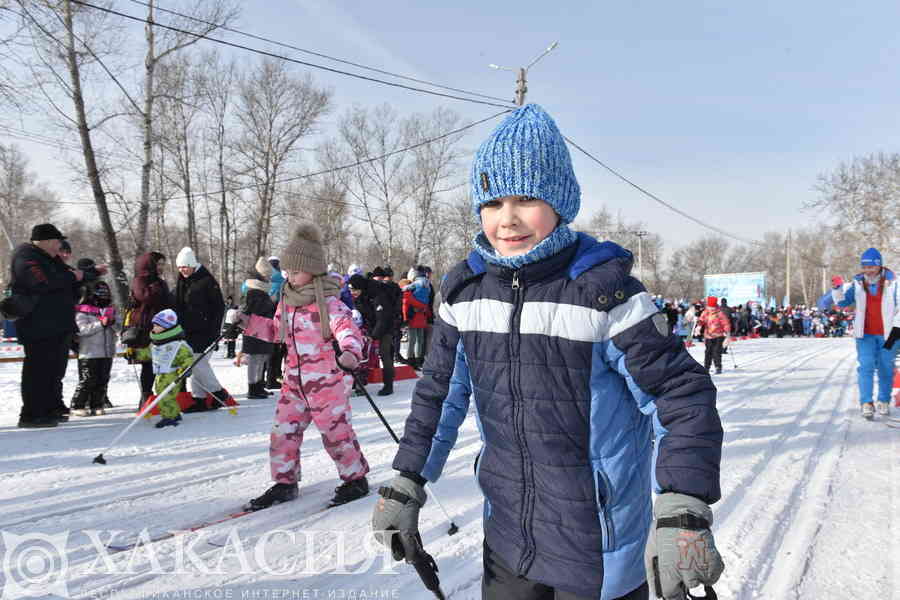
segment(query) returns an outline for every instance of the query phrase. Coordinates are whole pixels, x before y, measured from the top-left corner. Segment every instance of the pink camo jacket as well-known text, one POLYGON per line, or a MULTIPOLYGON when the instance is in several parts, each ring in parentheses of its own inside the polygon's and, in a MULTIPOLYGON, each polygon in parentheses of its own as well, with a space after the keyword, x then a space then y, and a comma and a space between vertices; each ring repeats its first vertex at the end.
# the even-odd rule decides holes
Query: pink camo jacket
MULTIPOLYGON (((332 368, 337 369, 336 357, 331 340, 324 340, 321 334, 318 305, 314 302, 302 307, 285 306, 282 301, 277 308, 274 320, 277 328, 280 323, 282 311, 287 311, 286 316, 287 325, 284 340, 288 348, 288 364, 305 367, 332 368)), ((362 334, 352 319, 351 311, 338 298, 331 296, 326 299, 332 333, 342 351, 351 353, 361 361, 363 356, 363 345, 362 334)))

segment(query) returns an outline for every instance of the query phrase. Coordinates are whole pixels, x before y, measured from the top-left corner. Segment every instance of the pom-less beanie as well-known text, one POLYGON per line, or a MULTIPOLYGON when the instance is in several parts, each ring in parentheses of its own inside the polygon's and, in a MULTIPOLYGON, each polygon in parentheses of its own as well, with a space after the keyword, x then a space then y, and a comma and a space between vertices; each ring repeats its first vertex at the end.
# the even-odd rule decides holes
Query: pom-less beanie
POLYGON ((861 259, 861 266, 882 266, 882 257, 880 253, 877 249, 873 248, 869 248, 862 254, 861 259))
POLYGON ((182 267, 199 268, 200 264, 192 248, 188 247, 183 247, 176 257, 176 267, 182 267))
POLYGON ((473 161, 470 179, 474 212, 477 217, 484 203, 505 196, 520 195, 538 198, 549 204, 561 218, 563 224, 571 223, 577 216, 580 206, 580 188, 575 176, 565 140, 551 117, 537 104, 529 104, 508 115, 479 148, 473 161))

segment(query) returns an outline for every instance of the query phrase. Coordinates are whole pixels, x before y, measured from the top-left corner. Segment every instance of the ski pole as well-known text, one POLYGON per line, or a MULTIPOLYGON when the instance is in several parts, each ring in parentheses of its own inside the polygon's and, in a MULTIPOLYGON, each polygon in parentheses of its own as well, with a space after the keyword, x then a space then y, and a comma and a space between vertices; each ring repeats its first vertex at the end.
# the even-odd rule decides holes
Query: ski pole
POLYGON ((142 417, 149 414, 162 398, 163 398, 177 385, 178 385, 191 374, 196 364, 213 349, 221 338, 221 335, 211 344, 205 349, 203 353, 199 356, 189 365, 187 369, 174 380, 151 402, 146 404, 127 427, 115 437, 113 441, 102 451, 91 461, 96 464, 107 464, 103 454, 113 448, 142 417))
POLYGON ((216 401, 219 405, 227 410, 232 416, 237 416, 237 410, 236 406, 229 406, 212 393, 207 387, 198 381, 194 380, 191 384, 197 383, 199 387, 216 401))
POLYGON ((736 360, 734 356, 733 349, 734 348, 730 348, 731 351, 729 353, 732 359, 734 369, 736 370, 738 369, 738 365, 736 364, 736 360))
POLYGON ((685 600, 718 600, 718 597, 712 586, 704 584, 704 596, 694 596, 689 592, 685 590, 685 600))
MULTIPOLYGON (((401 442, 366 389, 359 381, 354 374, 351 374, 357 387, 366 397, 368 401, 395 442, 399 445, 401 442)), ((459 531, 459 527, 455 524, 447 511, 427 481, 424 487, 428 490, 429 494, 437 503, 450 525, 447 533, 450 537, 459 531)))

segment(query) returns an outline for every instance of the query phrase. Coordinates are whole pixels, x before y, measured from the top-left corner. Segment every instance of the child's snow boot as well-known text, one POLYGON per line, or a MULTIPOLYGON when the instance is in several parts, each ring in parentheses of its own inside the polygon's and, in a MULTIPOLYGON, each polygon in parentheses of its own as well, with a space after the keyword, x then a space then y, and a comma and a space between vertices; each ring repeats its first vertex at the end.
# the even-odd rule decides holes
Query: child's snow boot
POLYGON ((163 418, 158 422, 156 423, 155 428, 162 428, 168 426, 178 426, 183 418, 179 415, 174 418, 163 418))
POLYGON ((366 496, 369 492, 369 486, 366 477, 360 478, 344 482, 341 486, 335 488, 335 494, 330 502, 329 506, 338 506, 366 496))
POLYGON ((273 505, 294 500, 298 497, 299 492, 297 483, 290 484, 278 483, 271 487, 262 495, 251 500, 243 508, 248 511, 255 511, 271 507, 273 505))

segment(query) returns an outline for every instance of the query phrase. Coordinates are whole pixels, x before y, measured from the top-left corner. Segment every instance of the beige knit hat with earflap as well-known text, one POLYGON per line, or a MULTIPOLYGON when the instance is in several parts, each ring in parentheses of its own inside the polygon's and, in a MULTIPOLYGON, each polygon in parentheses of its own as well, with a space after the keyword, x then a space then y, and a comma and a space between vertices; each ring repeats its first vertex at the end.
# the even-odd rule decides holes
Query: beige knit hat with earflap
POLYGON ((281 255, 281 269, 289 271, 302 271, 314 275, 324 275, 327 271, 327 265, 320 231, 316 226, 310 223, 304 223, 297 227, 290 242, 281 255))

